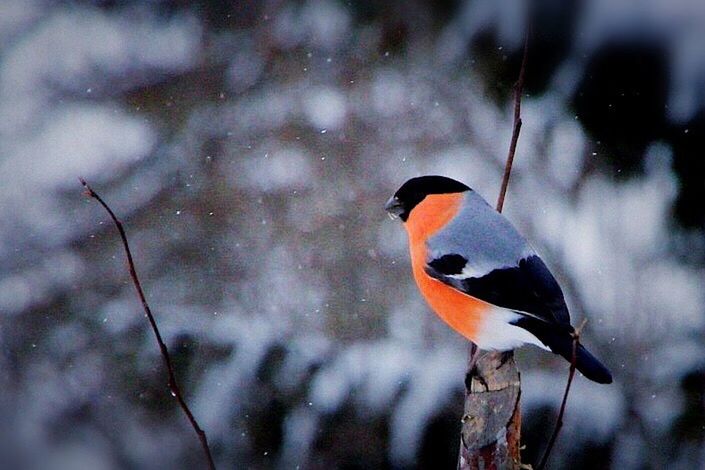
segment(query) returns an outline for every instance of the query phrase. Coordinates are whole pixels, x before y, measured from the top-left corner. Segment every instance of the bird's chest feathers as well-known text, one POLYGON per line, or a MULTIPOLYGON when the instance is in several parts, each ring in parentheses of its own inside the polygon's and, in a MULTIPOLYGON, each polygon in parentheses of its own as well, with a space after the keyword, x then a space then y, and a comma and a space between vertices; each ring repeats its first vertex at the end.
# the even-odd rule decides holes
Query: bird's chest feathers
POLYGON ((426 240, 446 225, 456 215, 460 208, 463 199, 463 195, 459 193, 451 194, 435 194, 426 196, 411 212, 405 225, 411 242, 426 242, 426 240))
POLYGON ((449 223, 459 210, 462 200, 462 194, 436 194, 426 196, 411 212, 405 226, 408 233, 413 268, 415 277, 422 273, 425 277, 424 267, 426 260, 426 243, 428 239, 449 223))
POLYGON ((428 239, 448 224, 458 212, 462 203, 463 194, 454 194, 429 195, 413 209, 405 225, 409 236, 410 250, 413 274, 418 287, 433 310, 452 327, 469 339, 474 339, 479 325, 479 311, 486 308, 487 304, 462 293, 429 276, 425 271, 427 252, 426 243, 428 239))
POLYGON ((460 209, 463 196, 457 193, 451 194, 436 194, 426 196, 411 212, 405 226, 408 233, 414 275, 425 274, 424 270, 427 252, 426 244, 428 239, 444 227, 453 219, 460 209))

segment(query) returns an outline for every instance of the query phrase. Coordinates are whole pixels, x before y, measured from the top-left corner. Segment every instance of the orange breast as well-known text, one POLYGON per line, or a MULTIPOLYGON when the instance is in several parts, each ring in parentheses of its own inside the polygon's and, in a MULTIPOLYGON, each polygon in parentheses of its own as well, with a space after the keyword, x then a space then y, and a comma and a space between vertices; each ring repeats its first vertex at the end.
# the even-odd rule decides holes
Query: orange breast
POLYGON ((426 262, 426 240, 446 225, 457 213, 463 198, 463 194, 451 194, 429 195, 413 209, 405 225, 409 236, 410 249, 413 274, 419 289, 427 302, 437 315, 456 331, 471 341, 475 340, 484 316, 490 307, 487 303, 463 293, 427 275, 424 269, 426 262))

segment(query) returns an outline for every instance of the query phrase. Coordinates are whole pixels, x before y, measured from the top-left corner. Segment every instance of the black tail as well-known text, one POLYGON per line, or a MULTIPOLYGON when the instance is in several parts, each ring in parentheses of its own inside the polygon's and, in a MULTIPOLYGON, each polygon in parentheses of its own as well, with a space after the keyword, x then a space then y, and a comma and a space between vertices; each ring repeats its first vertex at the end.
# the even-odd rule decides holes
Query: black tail
MULTIPOLYGON (((533 318, 523 317, 516 324, 532 333, 555 353, 560 355, 568 361, 572 363, 573 357, 573 338, 568 330, 561 330, 556 326, 533 318)), ((576 369, 589 379, 600 384, 607 384, 612 383, 613 379, 609 370, 580 343, 576 350, 576 369)))
MULTIPOLYGON (((578 344, 576 352, 576 369, 582 373, 587 378, 601 384, 607 384, 612 383, 613 379, 609 370, 594 356, 581 344, 578 344)), ((560 351, 554 351, 572 363, 572 338, 570 338, 570 345, 567 352, 560 351)))

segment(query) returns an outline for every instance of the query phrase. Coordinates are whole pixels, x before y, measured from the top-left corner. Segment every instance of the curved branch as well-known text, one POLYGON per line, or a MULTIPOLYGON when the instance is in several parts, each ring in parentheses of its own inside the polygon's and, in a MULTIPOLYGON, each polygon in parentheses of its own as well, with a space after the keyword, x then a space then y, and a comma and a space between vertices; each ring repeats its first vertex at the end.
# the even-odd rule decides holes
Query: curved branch
POLYGON ((86 196, 96 199, 101 206, 106 210, 119 232, 127 259, 129 272, 143 308, 150 324, 158 344, 163 359, 168 371, 168 387, 186 416, 194 430, 197 434, 207 460, 209 470, 215 470, 215 464, 209 446, 206 434, 199 425, 187 404, 178 385, 169 353, 166 345, 163 340, 155 319, 149 306, 137 274, 126 234, 122 224, 108 205, 90 186, 82 177, 78 179, 84 187, 86 196))

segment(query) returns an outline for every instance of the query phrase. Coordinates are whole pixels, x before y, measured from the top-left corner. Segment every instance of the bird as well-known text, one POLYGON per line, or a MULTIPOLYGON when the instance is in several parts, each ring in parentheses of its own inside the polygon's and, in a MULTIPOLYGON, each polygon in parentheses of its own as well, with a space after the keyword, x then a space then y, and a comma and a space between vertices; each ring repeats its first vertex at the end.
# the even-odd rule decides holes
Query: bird
MULTIPOLYGON (((572 363, 575 333, 561 287, 542 259, 505 216, 493 209, 479 194, 463 183, 444 176, 431 175, 412 178, 405 182, 385 204, 385 209, 392 218, 401 220, 407 232, 413 277, 420 292, 432 310, 454 330, 475 344, 480 350, 507 352, 526 344, 534 345, 559 355, 572 363)), ((575 367, 588 379, 604 385, 612 382, 611 372, 578 341, 575 351, 575 367)))

